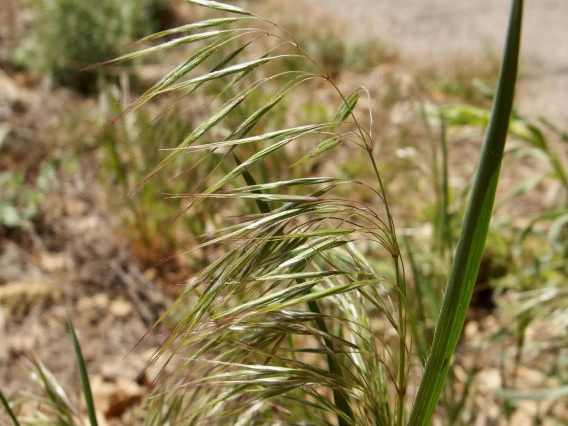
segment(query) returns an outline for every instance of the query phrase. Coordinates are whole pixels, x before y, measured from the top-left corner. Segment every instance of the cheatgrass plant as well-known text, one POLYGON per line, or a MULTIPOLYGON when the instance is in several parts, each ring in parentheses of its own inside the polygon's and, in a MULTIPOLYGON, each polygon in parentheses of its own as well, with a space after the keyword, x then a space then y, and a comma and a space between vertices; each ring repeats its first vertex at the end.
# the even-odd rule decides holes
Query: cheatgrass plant
POLYGON ((159 379, 157 404, 149 418, 161 420, 166 396, 180 419, 191 424, 204 421, 217 424, 266 424, 275 422, 352 425, 429 424, 435 410, 465 318, 489 226, 512 105, 519 47, 522 1, 514 1, 500 82, 484 148, 473 186, 446 293, 429 350, 422 380, 415 398, 409 387, 412 347, 407 306, 413 295, 408 292, 400 248, 384 185, 374 155, 372 134, 360 124, 357 103, 369 95, 363 87, 344 96, 331 77, 287 31, 241 7, 212 1, 196 0, 188 2, 229 14, 159 33, 149 38, 176 36, 169 41, 125 55, 112 63, 191 43, 198 43, 195 52, 128 107, 124 114, 165 93, 179 93, 183 98, 214 82, 222 87, 211 99, 211 114, 162 158, 136 189, 181 156, 190 156, 193 162, 211 168, 210 176, 182 195, 188 201, 172 220, 187 214, 193 207, 220 199, 231 205, 248 201, 258 208, 255 214, 228 218, 225 226, 208 234, 200 248, 223 249, 214 261, 188 281, 185 293, 173 306, 189 304, 189 310, 150 362, 167 355, 174 366, 159 379), (343 180, 335 176, 307 176, 288 180, 258 181, 257 166, 270 159, 284 159, 281 153, 295 145, 308 146, 308 158, 328 151, 340 144, 365 151, 377 181, 368 183, 343 180), (313 90, 316 84, 328 84, 336 93, 340 103, 336 115, 328 122, 304 123, 257 132, 257 127, 294 93, 313 90), (379 276, 357 247, 361 239, 373 240, 392 261, 392 273, 379 276), (336 195, 337 186, 364 187, 374 191, 379 209, 336 195), (232 114, 255 93, 272 90, 265 103, 235 124, 232 114), (270 71, 289 58, 306 62, 303 68, 265 74, 265 65, 271 64, 270 71), (240 43, 233 51, 220 57, 215 53, 228 44, 240 43), (230 162, 235 164, 219 178, 214 172, 230 162), (222 129, 223 139, 212 139, 212 129, 222 129), (226 93, 232 94, 228 100, 220 101, 226 93))
MULTIPOLYGON (((124 220, 122 230, 137 258, 147 265, 152 266, 187 246, 186 237, 203 235, 207 228, 216 226, 224 204, 221 199, 193 208, 191 215, 181 216, 172 226, 160 227, 187 201, 178 195, 185 189, 205 179, 209 173, 207 164, 187 170, 187 160, 179 155, 168 167, 153 176, 151 185, 144 185, 124 200, 129 190, 155 168, 156 145, 171 146, 185 137, 204 114, 191 102, 179 100, 172 107, 169 103, 172 98, 159 102, 144 106, 97 134, 97 139, 105 150, 102 159, 102 179, 108 188, 112 189, 108 204, 124 220)), ((269 181, 278 178, 282 180, 289 179, 298 174, 305 174, 321 166, 322 156, 313 155, 297 145, 281 153, 278 159, 270 158, 258 165, 259 179, 269 181)), ((256 125, 256 132, 263 133, 286 126, 287 119, 298 110, 312 121, 328 121, 333 118, 323 100, 309 99, 299 105, 294 105, 287 99, 283 99, 276 114, 272 114, 256 125)), ((123 88, 110 83, 101 94, 104 113, 110 118, 120 113, 121 104, 120 94, 128 92, 128 83, 123 88)), ((245 103, 238 105, 230 118, 237 124, 261 107, 268 100, 265 93, 252 92, 245 103)), ((210 258, 206 251, 198 251, 183 262, 194 270, 210 258)), ((231 206, 231 215, 256 213, 255 207, 248 202, 231 206)), ((223 101, 229 100, 236 94, 231 90, 227 90, 218 97, 223 101)), ((224 89, 219 85, 211 84, 207 89, 209 94, 224 89)), ((226 55, 239 46, 234 43, 223 47, 226 55)), ((242 155, 251 155, 255 148, 244 146, 242 155)), ((223 164, 216 173, 220 178, 227 170, 227 165, 223 164)), ((164 261, 163 266, 167 269, 173 265, 164 261)), ((211 158, 224 155, 217 151, 211 158)), ((179 256, 172 261, 183 260, 179 256)), ((206 104, 206 99, 199 102, 206 104)))
POLYGON ((206 233, 187 251, 207 250, 212 261, 187 281, 185 292, 157 322, 163 322, 173 312, 186 312, 149 362, 164 361, 153 396, 147 401, 145 421, 148 425, 206 423, 220 425, 278 424, 359 425, 429 425, 434 415, 465 319, 489 226, 512 105, 518 58, 523 0, 513 2, 504 60, 493 111, 441 309, 428 351, 422 378, 418 379, 411 332, 414 320, 409 309, 415 296, 406 285, 406 272, 384 182, 380 173, 372 132, 362 124, 373 120, 359 105, 371 96, 362 86, 344 95, 331 76, 288 31, 242 7, 210 0, 187 1, 220 12, 220 16, 148 36, 144 41, 168 39, 108 62, 115 63, 182 46, 195 45, 193 53, 123 111, 118 118, 164 94, 187 97, 211 86, 208 114, 176 146, 165 150, 156 167, 133 188, 134 192, 180 159, 187 160, 187 170, 202 166, 207 174, 181 194, 169 194, 185 201, 170 223, 192 213, 192 209, 222 200, 224 207, 217 207, 225 220, 223 226, 206 233), (312 173, 287 179, 259 172, 262 163, 291 160, 292 165, 327 153, 342 145, 342 152, 361 149, 366 155, 375 180, 362 182, 312 173), (338 107, 329 120, 312 122, 298 114, 283 127, 261 127, 289 99, 309 95, 323 85, 333 91, 338 107), (240 108, 261 93, 265 101, 240 117, 240 108), (373 193, 373 202, 366 204, 346 195, 365 190, 373 193), (376 272, 371 259, 378 257, 390 260, 391 270, 376 272), (296 69, 279 69, 277 64, 291 60, 304 66, 296 69), (364 240, 378 252, 363 253, 364 240), (250 214, 239 214, 244 203, 252 206, 250 214), (296 145, 302 147, 296 158, 289 158, 296 145), (417 392, 412 385, 421 380, 417 392), (235 46, 228 54, 225 46, 235 46))

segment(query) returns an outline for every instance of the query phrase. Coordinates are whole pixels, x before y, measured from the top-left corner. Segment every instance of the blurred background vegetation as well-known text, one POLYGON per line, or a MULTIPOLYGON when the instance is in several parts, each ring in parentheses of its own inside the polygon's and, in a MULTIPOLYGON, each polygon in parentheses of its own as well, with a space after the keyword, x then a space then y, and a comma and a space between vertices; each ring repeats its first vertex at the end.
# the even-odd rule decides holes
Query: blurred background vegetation
MULTIPOLYGON (((128 197, 127 193, 151 171, 165 154, 159 150, 175 146, 200 122, 216 88, 197 101, 177 100, 171 94, 154 101, 107 127, 110 121, 185 56, 184 48, 128 63, 84 72, 83 68, 130 51, 129 43, 151 33, 205 18, 202 10, 177 1, 155 0, 103 0, 93 3, 83 0, 3 0, 0 54, 0 337, 7 343, 0 353, 2 392, 14 396, 22 413, 30 413, 29 400, 15 396, 26 373, 10 368, 37 353, 68 391, 77 392, 75 372, 69 368, 69 341, 62 337, 65 309, 70 310, 79 333, 84 333, 85 357, 94 381, 94 393, 109 424, 135 419, 137 404, 152 384, 143 377, 125 391, 159 341, 150 336, 126 362, 123 358, 182 288, 185 279, 218 256, 214 248, 176 255, 195 246, 195 236, 212 231, 224 217, 254 214, 247 205, 234 203, 230 212, 218 202, 204 203, 169 226, 167 221, 184 206, 183 198, 167 198, 167 194, 194 191, 206 177, 204 168, 187 169, 183 156, 128 197)), ((498 203, 470 315, 438 417, 439 424, 567 424, 568 350, 566 331, 568 324, 568 208, 567 131, 558 123, 517 110, 514 115, 498 203)), ((363 83, 372 95, 373 123, 362 113, 361 121, 371 127, 380 150, 380 168, 405 245, 404 254, 415 293, 412 328, 418 365, 426 356, 438 312, 483 131, 487 123, 498 70, 498 52, 489 52, 470 61, 448 59, 434 68, 418 65, 379 39, 349 42, 325 14, 291 13, 279 2, 254 2, 254 7, 280 21, 346 92, 363 83)), ((324 157, 301 147, 285 151, 289 159, 264 163, 259 173, 285 180, 316 173, 363 181, 367 172, 362 154, 341 143, 324 157)), ((332 118, 338 99, 315 83, 304 97, 285 104, 256 130, 263 133, 293 123, 332 118)), ((360 247, 379 272, 389 260, 374 255, 375 247, 360 247)), ((363 190, 349 196, 378 206, 371 192, 363 190)), ((298 66, 291 60, 282 65, 289 71, 298 66)), ((266 103, 259 97, 249 109, 266 103)), ((236 45, 226 45, 228 55, 236 45)))

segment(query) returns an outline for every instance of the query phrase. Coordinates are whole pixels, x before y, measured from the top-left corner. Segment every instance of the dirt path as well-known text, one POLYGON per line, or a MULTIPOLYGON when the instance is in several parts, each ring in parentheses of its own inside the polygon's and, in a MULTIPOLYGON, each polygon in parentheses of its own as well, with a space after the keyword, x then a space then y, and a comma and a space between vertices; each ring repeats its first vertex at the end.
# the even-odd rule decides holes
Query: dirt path
MULTIPOLYGON (((346 22, 346 36, 351 40, 359 40, 373 36, 398 47, 403 55, 419 62, 425 63, 445 59, 456 55, 465 60, 470 56, 482 54, 487 51, 501 53, 510 4, 507 0, 310 0, 306 3, 342 17, 346 22)), ((525 15, 523 45, 523 55, 521 71, 523 77, 518 99, 523 110, 535 114, 542 114, 555 121, 562 127, 568 127, 568 0, 527 0, 525 4, 525 15)))

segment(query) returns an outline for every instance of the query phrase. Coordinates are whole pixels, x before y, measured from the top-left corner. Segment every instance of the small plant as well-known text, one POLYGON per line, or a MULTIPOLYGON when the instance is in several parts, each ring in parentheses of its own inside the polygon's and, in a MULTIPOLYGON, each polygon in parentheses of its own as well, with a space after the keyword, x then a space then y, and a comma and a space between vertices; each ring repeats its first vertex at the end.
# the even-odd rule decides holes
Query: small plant
POLYGON ((374 39, 361 42, 348 46, 346 52, 344 60, 344 67, 351 71, 360 73, 369 71, 379 65, 386 63, 396 63, 398 56, 396 52, 383 43, 374 39))
MULTIPOLYGON (((29 228, 31 223, 38 213, 38 209, 43 200, 43 195, 42 186, 32 189, 25 187, 24 183, 25 179, 22 173, 16 172, 5 172, 0 174, 0 225, 10 228, 29 228)), ((45 182, 41 175, 38 179, 38 183, 45 182)), ((43 167, 43 171, 48 170, 43 167)))
MULTIPOLYGON (((26 394, 23 399, 27 402, 34 401, 36 405, 32 416, 18 417, 15 411, 4 394, 0 390, 0 403, 6 411, 14 426, 19 426, 23 424, 34 424, 71 426, 82 423, 82 410, 74 406, 61 386, 49 370, 38 360, 33 360, 30 374, 32 381, 42 390, 42 395, 26 394)), ((97 426, 98 424, 88 375, 80 344, 78 339, 70 315, 67 320, 79 373, 84 400, 90 426, 97 426)), ((18 405, 17 400, 14 405, 18 405)))
MULTIPOLYGON (((177 228, 169 227, 160 231, 160 226, 178 211, 183 202, 183 199, 164 199, 163 194, 178 192, 181 188, 206 177, 200 169, 185 172, 185 165, 179 159, 170 171, 176 174, 184 174, 181 178, 173 181, 164 173, 157 174, 152 185, 146 186, 129 198, 125 206, 124 200, 130 188, 153 169, 156 155, 155 150, 158 144, 168 145, 178 140, 191 129, 193 122, 189 113, 184 113, 179 107, 169 110, 166 120, 155 121, 149 111, 139 110, 132 114, 129 119, 107 128, 98 134, 97 138, 104 149, 102 164, 102 179, 108 189, 112 189, 108 204, 123 220, 124 225, 123 230, 130 243, 130 247, 139 260, 152 267, 166 257, 170 257, 183 248, 177 241, 187 237, 188 232, 195 236, 204 232, 204 225, 212 218, 205 212, 196 210, 193 219, 180 221, 177 228), (184 228, 186 232, 178 232, 180 228, 184 228)), ((120 110, 119 103, 112 89, 104 91, 109 100, 105 103, 111 106, 110 115, 117 114, 120 110)))

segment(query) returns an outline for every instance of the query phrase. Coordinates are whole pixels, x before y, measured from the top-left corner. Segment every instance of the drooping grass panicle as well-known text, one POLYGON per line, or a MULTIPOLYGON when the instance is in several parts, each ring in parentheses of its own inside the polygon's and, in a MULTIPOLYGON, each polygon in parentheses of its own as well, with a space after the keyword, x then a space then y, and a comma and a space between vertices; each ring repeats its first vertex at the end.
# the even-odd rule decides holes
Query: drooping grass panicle
MULTIPOLYGON (((370 132, 360 125, 356 105, 366 89, 359 87, 344 96, 328 74, 306 52, 288 32, 240 7, 209 1, 189 1, 216 11, 241 14, 248 19, 213 18, 146 38, 144 42, 175 34, 179 38, 141 50, 145 54, 195 43, 197 51, 127 108, 136 109, 156 96, 181 91, 184 97, 212 86, 211 112, 175 147, 171 149, 139 186, 177 159, 186 158, 207 170, 205 178, 187 191, 166 196, 188 200, 171 220, 180 218, 198 205, 221 201, 229 209, 247 206, 242 214, 223 214, 232 222, 199 237, 200 242, 188 250, 215 250, 211 262, 188 281, 186 291, 158 322, 177 312, 176 325, 149 363, 165 357, 162 377, 158 377, 155 400, 175 406, 176 417, 185 423, 246 424, 269 424, 274 420, 287 422, 350 425, 388 425, 404 423, 409 353, 403 266, 383 184, 375 163, 370 132), (363 148, 369 157, 369 168, 376 171, 377 182, 371 185, 338 178, 309 175, 292 179, 272 174, 265 164, 276 162, 288 167, 302 167, 316 157, 347 146, 341 142, 350 142, 348 149, 363 148), (300 120, 286 126, 270 127, 271 114, 324 83, 338 100, 337 112, 319 122, 300 120), (383 257, 392 258, 393 270, 389 276, 380 275, 359 251, 363 240, 384 249, 383 257), (372 207, 339 195, 339 189, 369 187, 382 211, 378 212, 372 207), (268 22, 276 31, 254 30, 250 24, 268 22), (220 26, 214 30, 193 34, 194 30, 220 26), (282 72, 281 63, 292 64, 282 72), (248 28, 237 28, 242 21, 248 28)), ((164 419, 157 412, 148 419, 148 425, 164 419)), ((135 52, 120 59, 133 58, 140 54, 135 52)))

